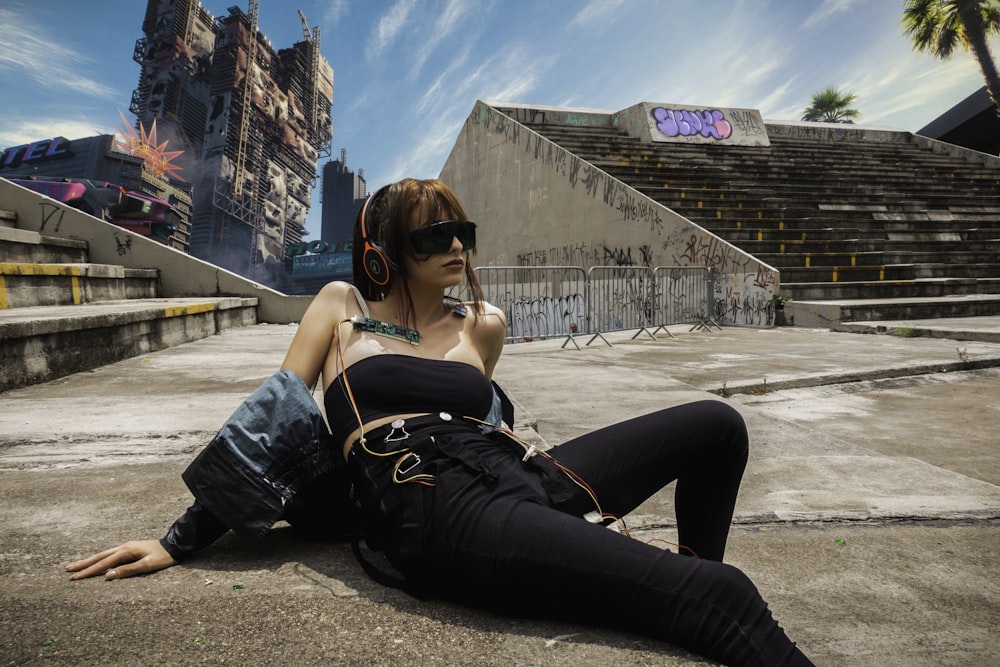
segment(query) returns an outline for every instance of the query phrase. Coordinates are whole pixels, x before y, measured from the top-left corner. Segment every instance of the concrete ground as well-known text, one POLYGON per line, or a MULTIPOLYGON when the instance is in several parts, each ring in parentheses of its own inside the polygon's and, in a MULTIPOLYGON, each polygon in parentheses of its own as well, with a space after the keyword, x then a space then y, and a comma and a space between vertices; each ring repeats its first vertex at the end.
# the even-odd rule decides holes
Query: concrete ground
MULTIPOLYGON (((709 332, 672 327, 673 337, 617 334, 579 350, 555 340, 508 346, 496 378, 522 407, 518 428, 552 445, 581 432, 660 407, 708 397, 733 403, 746 418, 751 434, 751 455, 726 558, 752 576, 786 630, 818 665, 994 665, 1000 655, 1000 463, 1000 341, 997 318, 977 318, 960 328, 981 334, 952 338, 846 333, 814 329, 726 329, 709 332)), ((301 542, 279 525, 260 543, 247 545, 229 534, 190 563, 143 578, 69 582, 63 565, 127 539, 158 537, 191 501, 179 474, 241 400, 278 367, 295 326, 261 324, 0 395, 0 660, 4 664, 186 664, 673 665, 706 664, 693 655, 645 637, 575 625, 504 617, 445 603, 421 601, 369 581, 347 546, 301 542)), ((637 539, 675 541, 669 489, 625 519, 637 539)))

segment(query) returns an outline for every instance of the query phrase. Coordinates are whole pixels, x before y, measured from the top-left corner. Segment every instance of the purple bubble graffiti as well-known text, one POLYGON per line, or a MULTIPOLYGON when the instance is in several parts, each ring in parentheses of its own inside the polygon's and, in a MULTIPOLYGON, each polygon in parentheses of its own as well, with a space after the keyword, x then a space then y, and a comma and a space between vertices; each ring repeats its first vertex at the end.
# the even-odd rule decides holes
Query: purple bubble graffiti
POLYGON ((711 137, 717 140, 723 140, 729 138, 732 133, 732 126, 725 118, 721 110, 679 110, 656 107, 651 112, 659 131, 669 137, 700 135, 707 138, 711 137))

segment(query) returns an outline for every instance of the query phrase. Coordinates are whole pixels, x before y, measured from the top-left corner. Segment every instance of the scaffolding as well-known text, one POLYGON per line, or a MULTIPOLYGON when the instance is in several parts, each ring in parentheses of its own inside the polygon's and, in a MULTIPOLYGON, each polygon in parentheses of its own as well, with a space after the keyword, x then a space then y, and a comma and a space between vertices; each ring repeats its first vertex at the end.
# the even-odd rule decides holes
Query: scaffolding
POLYGON ((189 129, 198 126, 198 154, 202 163, 200 178, 195 184, 197 201, 192 232, 192 253, 215 262, 217 255, 243 260, 219 262, 241 273, 270 257, 283 258, 284 245, 301 242, 320 156, 329 155, 332 141, 332 70, 320 53, 320 27, 311 28, 300 10, 304 40, 277 52, 258 30, 259 0, 249 0, 247 12, 231 6, 226 16, 211 20, 211 52, 186 68, 190 76, 178 76, 176 90, 146 73, 164 70, 164 60, 178 71, 185 69, 185 58, 196 51, 191 43, 207 43, 202 22, 207 14, 196 0, 148 0, 143 39, 136 42, 135 59, 143 64, 143 72, 130 109, 144 119, 154 115, 189 129), (198 73, 204 89, 192 86, 198 73))

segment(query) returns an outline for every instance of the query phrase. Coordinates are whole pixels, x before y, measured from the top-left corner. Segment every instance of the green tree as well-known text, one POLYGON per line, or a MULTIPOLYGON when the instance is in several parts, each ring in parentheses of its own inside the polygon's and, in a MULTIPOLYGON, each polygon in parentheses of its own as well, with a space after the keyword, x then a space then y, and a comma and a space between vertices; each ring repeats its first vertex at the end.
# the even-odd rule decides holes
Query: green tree
POLYGON ((984 76, 988 92, 1000 111, 1000 75, 989 48, 988 41, 990 37, 1000 33, 1000 0, 904 0, 904 10, 901 22, 905 34, 911 38, 916 50, 929 53, 941 59, 948 59, 959 45, 965 51, 972 51, 984 76))
POLYGON ((803 121, 818 122, 852 123, 862 115, 858 110, 850 108, 857 98, 857 94, 849 93, 844 93, 834 86, 829 86, 823 90, 813 93, 810 106, 805 109, 801 118, 803 121))

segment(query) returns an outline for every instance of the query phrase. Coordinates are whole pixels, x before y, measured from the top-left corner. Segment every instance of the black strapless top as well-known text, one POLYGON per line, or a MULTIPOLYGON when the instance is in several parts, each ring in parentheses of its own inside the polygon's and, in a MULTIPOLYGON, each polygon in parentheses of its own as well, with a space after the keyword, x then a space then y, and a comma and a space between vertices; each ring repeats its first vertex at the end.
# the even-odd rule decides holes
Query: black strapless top
MULTIPOLYGON (((463 362, 430 359, 400 354, 383 354, 365 358, 350 365, 346 370, 347 379, 363 423, 396 414, 449 412, 457 416, 471 416, 482 420, 488 415, 493 401, 493 390, 491 381, 475 367, 463 362)), ((330 384, 324 395, 324 404, 328 421, 337 443, 342 443, 359 425, 350 401, 344 381, 344 372, 330 384)))

